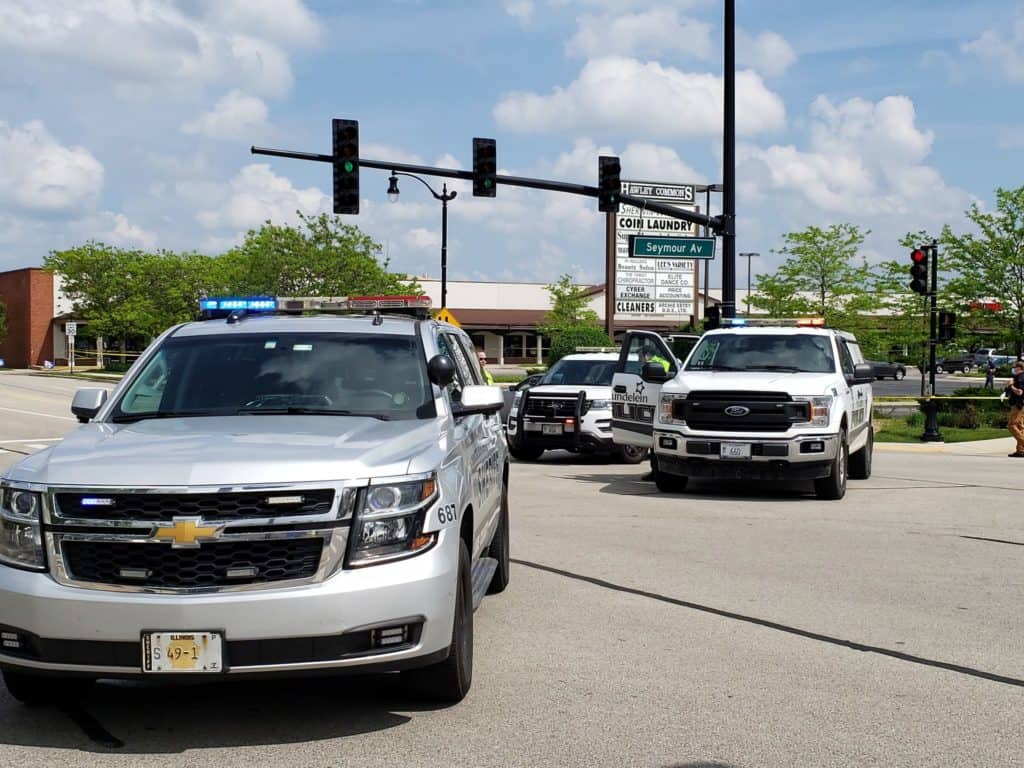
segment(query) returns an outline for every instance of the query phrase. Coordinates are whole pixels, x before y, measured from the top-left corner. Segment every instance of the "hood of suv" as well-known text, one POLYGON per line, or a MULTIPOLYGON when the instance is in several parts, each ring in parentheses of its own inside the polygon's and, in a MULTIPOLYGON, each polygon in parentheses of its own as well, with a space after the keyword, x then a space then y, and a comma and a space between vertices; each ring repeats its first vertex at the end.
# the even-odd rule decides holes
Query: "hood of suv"
POLYGON ((705 391, 784 392, 790 395, 816 395, 833 394, 833 389, 838 387, 842 382, 841 375, 833 373, 787 373, 756 371, 739 372, 727 371, 684 371, 662 389, 666 392, 687 393, 693 391, 705 391))
POLYGON ((236 485, 241 484, 307 482, 408 474, 412 461, 439 442, 439 425, 433 420, 387 422, 364 417, 264 415, 146 420, 124 425, 100 423, 83 425, 54 447, 34 455, 9 470, 11 479, 50 485, 137 486, 236 485))

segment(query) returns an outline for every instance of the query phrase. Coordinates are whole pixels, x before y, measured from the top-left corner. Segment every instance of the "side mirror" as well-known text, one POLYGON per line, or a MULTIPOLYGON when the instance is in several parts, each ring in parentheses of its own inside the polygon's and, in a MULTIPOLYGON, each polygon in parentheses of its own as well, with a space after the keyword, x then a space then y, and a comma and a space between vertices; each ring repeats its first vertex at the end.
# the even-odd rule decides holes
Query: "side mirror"
POLYGON ((461 392, 461 398, 458 403, 453 404, 454 414, 459 417, 476 414, 490 414, 499 412, 504 406, 504 394, 501 388, 488 385, 471 385, 463 388, 461 392))
POLYGON ((456 373, 455 367, 453 361, 446 355, 439 354, 431 358, 428 362, 428 376, 431 382, 436 385, 443 388, 448 386, 454 380, 456 373))
POLYGON ((100 388, 84 388, 76 391, 72 401, 71 410, 80 423, 86 423, 97 414, 108 398, 108 390, 100 388))
POLYGON ((847 377, 850 384, 868 384, 874 382, 874 372, 872 366, 865 364, 858 364, 854 366, 854 373, 852 377, 847 377))
POLYGON ((672 379, 673 375, 660 364, 655 362, 648 362, 643 367, 641 371, 641 377, 645 382, 654 383, 663 383, 672 379))

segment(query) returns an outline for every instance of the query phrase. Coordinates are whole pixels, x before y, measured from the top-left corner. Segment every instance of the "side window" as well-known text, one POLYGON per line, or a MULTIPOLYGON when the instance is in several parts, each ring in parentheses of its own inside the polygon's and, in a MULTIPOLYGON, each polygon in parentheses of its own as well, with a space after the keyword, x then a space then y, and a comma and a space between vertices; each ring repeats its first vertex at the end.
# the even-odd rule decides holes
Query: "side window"
POLYGON ((649 335, 635 334, 630 337, 629 343, 624 352, 625 361, 621 370, 626 373, 640 375, 645 364, 652 361, 662 364, 669 371, 674 372, 676 368, 673 357, 658 339, 649 335))
POLYGON ((468 366, 472 377, 468 383, 477 384, 482 384, 484 380, 479 365, 476 353, 476 349, 468 337, 452 334, 452 338, 468 362, 468 366))
POLYGON ((853 376, 854 372, 854 365, 852 357, 844 339, 837 339, 839 351, 841 369, 844 374, 853 376))
POLYGON ((466 386, 474 383, 473 375, 466 357, 454 334, 442 333, 437 336, 439 351, 447 356, 455 363, 456 376, 449 388, 449 393, 453 400, 459 401, 461 397, 461 390, 466 386))

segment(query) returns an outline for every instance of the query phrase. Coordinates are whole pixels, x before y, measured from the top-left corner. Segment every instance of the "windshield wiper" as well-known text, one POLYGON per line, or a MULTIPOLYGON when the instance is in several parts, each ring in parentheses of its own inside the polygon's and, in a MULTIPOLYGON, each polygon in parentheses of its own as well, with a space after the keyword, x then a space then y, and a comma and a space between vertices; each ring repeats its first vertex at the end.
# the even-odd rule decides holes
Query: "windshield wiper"
POLYGON ((797 372, 801 372, 801 368, 794 366, 769 364, 767 365, 761 365, 749 367, 748 370, 753 370, 776 371, 796 373, 797 372))
POLYGON ((192 411, 155 411, 132 414, 125 413, 112 417, 111 421, 115 423, 128 423, 141 420, 179 418, 213 416, 220 415, 209 411, 202 411, 194 410, 192 411))
POLYGON ((295 406, 287 407, 262 408, 254 407, 237 409, 236 414, 257 415, 325 415, 362 417, 373 418, 383 421, 393 421, 393 416, 381 413, 333 409, 323 409, 295 406))
POLYGON ((749 369, 719 364, 713 364, 709 365, 701 365, 687 366, 686 370, 690 371, 697 370, 726 371, 743 371, 749 369))

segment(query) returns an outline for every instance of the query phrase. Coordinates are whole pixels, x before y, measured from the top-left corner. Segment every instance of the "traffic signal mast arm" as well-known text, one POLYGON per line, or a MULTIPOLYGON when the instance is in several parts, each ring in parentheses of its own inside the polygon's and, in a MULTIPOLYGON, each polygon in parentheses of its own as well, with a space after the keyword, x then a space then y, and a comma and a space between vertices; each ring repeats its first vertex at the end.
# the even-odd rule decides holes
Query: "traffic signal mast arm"
MULTIPOLYGON (((712 216, 679 209, 673 206, 622 194, 618 201, 647 211, 661 214, 702 226, 708 226, 719 235, 724 231, 725 221, 723 216, 712 216)), ((498 184, 573 194, 596 198, 600 195, 598 187, 548 180, 514 176, 496 175, 495 180, 498 184)), ((362 159, 357 163, 361 167, 473 181, 473 175, 471 171, 362 159)), ((334 163, 334 155, 288 151, 252 146, 251 153, 255 154, 328 163, 334 163)))

